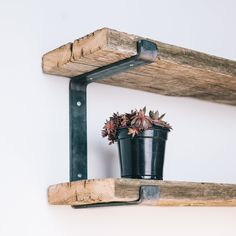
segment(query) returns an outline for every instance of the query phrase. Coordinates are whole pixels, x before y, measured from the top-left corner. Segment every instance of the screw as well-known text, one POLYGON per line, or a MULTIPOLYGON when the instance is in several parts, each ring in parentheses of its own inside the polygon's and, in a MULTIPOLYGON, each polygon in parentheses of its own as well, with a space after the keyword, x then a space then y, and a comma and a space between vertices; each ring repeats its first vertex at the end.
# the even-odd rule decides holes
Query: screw
POLYGON ((92 77, 88 79, 91 81, 94 79, 92 77))
POLYGON ((79 177, 77 178, 81 178, 82 176, 83 175, 79 173, 77 176, 79 177))
POLYGON ((130 64, 130 67, 133 67, 134 65, 135 64, 130 64))
POLYGON ((79 101, 77 101, 77 106, 81 106, 83 104, 79 101))

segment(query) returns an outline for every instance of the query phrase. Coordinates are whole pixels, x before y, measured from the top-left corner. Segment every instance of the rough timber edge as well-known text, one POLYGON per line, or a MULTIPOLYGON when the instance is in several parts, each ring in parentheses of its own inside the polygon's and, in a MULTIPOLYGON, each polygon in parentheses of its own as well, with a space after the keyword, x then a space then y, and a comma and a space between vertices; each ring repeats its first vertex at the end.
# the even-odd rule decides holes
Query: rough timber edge
MULTIPOLYGON (((62 67, 69 63, 82 62, 83 57, 87 57, 101 50, 109 52, 115 52, 119 54, 124 58, 136 54, 136 40, 143 38, 135 35, 125 33, 115 30, 107 28, 103 28, 74 41, 73 43, 69 43, 62 46, 45 54, 44 54, 42 62, 43 71, 49 74, 53 74, 70 77, 70 73, 64 67, 64 71, 62 67)), ((214 56, 204 53, 168 44, 146 38, 151 41, 155 42, 158 46, 160 53, 158 59, 191 67, 210 71, 227 76, 236 76, 236 62, 234 61, 214 56)))
POLYGON ((89 205, 101 203, 136 201, 139 197, 139 187, 142 185, 155 185, 160 187, 160 198, 153 202, 153 205, 160 206, 236 206, 236 184, 204 183, 189 182, 175 181, 142 180, 134 179, 97 179, 95 180, 91 179, 89 180, 85 180, 68 183, 64 183, 53 185, 48 188, 48 200, 49 204, 56 205, 89 205))
MULTIPOLYGON (((66 68, 68 64, 75 64, 71 68, 79 67, 80 62, 84 67, 83 58, 88 57, 93 54, 100 51, 110 52, 111 53, 115 51, 121 55, 125 58, 136 54, 136 44, 134 41, 130 41, 130 43, 121 45, 117 44, 117 40, 114 34, 118 34, 120 32, 106 28, 103 28, 96 31, 76 40, 72 43, 70 42, 43 55, 42 62, 42 68, 44 73, 51 74, 68 77, 78 75, 89 71, 82 71, 78 74, 71 73, 72 68, 68 69, 66 68)), ((118 60, 112 61, 114 62, 118 60)), ((87 65, 88 67, 91 65, 87 65)))

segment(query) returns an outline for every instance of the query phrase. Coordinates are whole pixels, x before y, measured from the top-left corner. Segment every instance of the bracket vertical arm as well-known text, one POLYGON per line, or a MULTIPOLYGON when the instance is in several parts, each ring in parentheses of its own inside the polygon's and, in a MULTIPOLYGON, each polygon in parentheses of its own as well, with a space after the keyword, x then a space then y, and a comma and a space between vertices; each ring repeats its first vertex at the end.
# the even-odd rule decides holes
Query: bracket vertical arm
POLYGON ((90 72, 71 78, 70 83, 69 90, 70 102, 69 106, 70 120, 70 181, 75 181, 85 179, 87 179, 87 116, 86 93, 87 85, 92 82, 103 79, 118 73, 124 72, 143 65, 151 63, 156 59, 158 50, 156 44, 150 41, 146 40, 141 40, 137 42, 137 53, 136 55, 108 65, 98 68, 90 72))
POLYGON ((69 90, 69 100, 70 128, 69 126, 70 134, 70 181, 75 181, 81 179, 87 179, 87 103, 86 95, 87 93, 87 83, 79 82, 81 83, 75 83, 71 79, 69 90))

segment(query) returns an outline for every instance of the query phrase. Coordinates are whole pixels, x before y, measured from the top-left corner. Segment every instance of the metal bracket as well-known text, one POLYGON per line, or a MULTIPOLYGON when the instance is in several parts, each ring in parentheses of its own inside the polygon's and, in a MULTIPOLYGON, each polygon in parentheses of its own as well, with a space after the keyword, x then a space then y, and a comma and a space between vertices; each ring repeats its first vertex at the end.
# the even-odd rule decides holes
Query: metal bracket
POLYGON ((133 205, 140 205, 138 204, 147 205, 153 205, 153 203, 158 201, 160 197, 160 187, 158 186, 153 186, 143 185, 145 186, 140 186, 139 191, 139 197, 138 199, 134 201, 118 202, 100 203, 85 205, 78 206, 78 205, 72 207, 76 209, 85 208, 103 207, 106 206, 114 206, 133 205))
POLYGON ((127 71, 140 66, 151 63, 156 59, 157 55, 157 45, 150 41, 145 40, 141 40, 137 42, 137 55, 131 57, 99 68, 87 73, 71 78, 70 83, 69 89, 70 103, 69 107, 70 119, 70 181, 75 181, 80 180, 87 179, 87 120, 86 97, 86 89, 88 84, 97 80, 100 80, 121 72, 127 71))

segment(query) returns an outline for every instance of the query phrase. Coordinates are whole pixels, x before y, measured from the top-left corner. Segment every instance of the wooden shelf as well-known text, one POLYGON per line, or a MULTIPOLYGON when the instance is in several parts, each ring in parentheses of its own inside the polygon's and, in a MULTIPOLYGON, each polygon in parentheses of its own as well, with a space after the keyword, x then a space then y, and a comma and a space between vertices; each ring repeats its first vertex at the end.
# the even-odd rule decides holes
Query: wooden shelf
MULTIPOLYGON (((98 82, 112 85, 141 90, 166 95, 191 97, 225 104, 236 105, 236 62, 187 49, 167 44, 158 41, 150 40, 157 44, 159 51, 158 59, 154 63, 122 73, 98 82)), ((136 43, 141 37, 120 32, 107 28, 103 28, 83 37, 45 54, 43 58, 42 66, 45 73, 69 77, 73 77, 120 60, 136 54, 136 43)))
POLYGON ((205 183, 183 182, 162 181, 154 180, 123 179, 98 179, 94 180, 84 180, 73 182, 63 183, 55 185, 49 187, 48 192, 48 203, 55 205, 72 205, 76 206, 89 205, 100 203, 125 202, 136 201, 139 197, 139 190, 140 186, 149 185, 159 186, 160 190, 160 194, 159 199, 152 201, 151 205, 162 206, 236 206, 236 184, 225 184, 205 183))
MULTIPOLYGON (((153 63, 124 72, 115 75, 96 82, 102 83, 152 92, 165 95, 191 97, 225 104, 236 105, 236 62, 187 49, 186 49, 147 39, 157 44, 159 54, 157 59, 153 63)), ((146 189, 156 189, 157 193, 155 200, 149 201, 148 204, 160 206, 236 206, 236 184, 195 183, 189 182, 178 182, 149 180, 127 179, 100 179, 95 180, 82 180, 74 182, 62 183, 48 187, 48 200, 50 204, 57 205, 70 205, 77 206, 92 205, 102 203, 112 203, 117 202, 122 203, 137 201, 140 197, 140 190, 145 186, 158 186, 156 187, 146 187, 146 189)), ((137 42, 141 37, 120 32, 110 29, 104 28, 66 45, 47 53, 43 57, 42 66, 45 73, 69 77, 74 77, 121 60, 137 54, 137 42)))

